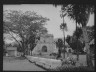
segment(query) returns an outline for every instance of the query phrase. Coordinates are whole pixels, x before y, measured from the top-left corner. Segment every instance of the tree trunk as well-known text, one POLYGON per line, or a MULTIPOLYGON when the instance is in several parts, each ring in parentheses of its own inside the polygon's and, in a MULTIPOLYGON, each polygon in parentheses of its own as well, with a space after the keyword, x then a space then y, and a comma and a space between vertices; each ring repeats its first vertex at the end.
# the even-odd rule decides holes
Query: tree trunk
POLYGON ((78 45, 78 41, 77 43, 77 61, 79 61, 79 54, 78 45))
POLYGON ((64 59, 65 57, 65 33, 63 29, 64 41, 64 59))
MULTIPOLYGON (((77 50, 76 48, 77 54, 77 62, 79 59, 79 55, 78 51, 79 53, 78 48, 78 36, 77 39, 77 50)), ((77 31, 77 19, 76 21, 76 33, 77 31)))
POLYGON ((31 52, 31 57, 32 55, 32 50, 31 52))
POLYGON ((58 54, 57 58, 61 57, 61 51, 59 47, 58 54))
POLYGON ((77 51, 77 61, 79 61, 79 55, 77 51))
POLYGON ((23 55, 21 56, 25 56, 25 46, 24 41, 23 39, 22 45, 22 49, 23 55))
POLYGON ((77 54, 77 61, 79 61, 79 54, 78 43, 78 37, 77 40, 77 50, 76 48, 77 54))
POLYGON ((22 41, 23 45, 22 43, 23 47, 23 52, 25 56, 27 54, 28 46, 28 42, 27 44, 23 38, 23 43, 22 41))
POLYGON ((87 32, 86 27, 82 27, 83 35, 83 36, 85 43, 86 50, 87 54, 86 54, 87 66, 89 67, 93 67, 91 56, 90 49, 88 36, 87 32))
POLYGON ((60 48, 59 55, 61 58, 61 50, 60 48))
POLYGON ((32 56, 32 54, 33 48, 31 47, 33 47, 31 43, 30 46, 31 50, 29 51, 31 51, 30 55, 32 56))
POLYGON ((13 33, 12 35, 9 31, 9 34, 13 37, 11 38, 15 38, 13 39, 18 43, 20 47, 22 47, 20 43, 13 35, 13 33))

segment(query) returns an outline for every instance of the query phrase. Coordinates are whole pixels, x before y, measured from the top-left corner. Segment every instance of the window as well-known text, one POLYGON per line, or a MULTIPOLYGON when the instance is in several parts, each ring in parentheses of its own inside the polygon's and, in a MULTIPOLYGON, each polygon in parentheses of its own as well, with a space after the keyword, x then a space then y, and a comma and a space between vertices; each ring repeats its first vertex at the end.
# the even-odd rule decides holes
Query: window
POLYGON ((47 47, 45 46, 42 47, 42 52, 47 52, 47 47))

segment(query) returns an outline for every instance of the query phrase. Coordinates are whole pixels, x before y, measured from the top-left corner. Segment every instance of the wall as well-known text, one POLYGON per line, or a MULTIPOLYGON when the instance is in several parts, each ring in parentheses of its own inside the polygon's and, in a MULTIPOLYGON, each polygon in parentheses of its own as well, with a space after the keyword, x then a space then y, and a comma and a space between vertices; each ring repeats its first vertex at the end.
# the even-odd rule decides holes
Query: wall
POLYGON ((32 52, 32 54, 36 54, 43 53, 42 50, 43 45, 44 46, 47 46, 47 52, 44 52, 44 53, 49 54, 55 52, 53 51, 57 51, 56 46, 54 43, 53 37, 50 35, 46 36, 48 35, 44 36, 42 36, 40 37, 40 41, 38 42, 36 46, 32 52))

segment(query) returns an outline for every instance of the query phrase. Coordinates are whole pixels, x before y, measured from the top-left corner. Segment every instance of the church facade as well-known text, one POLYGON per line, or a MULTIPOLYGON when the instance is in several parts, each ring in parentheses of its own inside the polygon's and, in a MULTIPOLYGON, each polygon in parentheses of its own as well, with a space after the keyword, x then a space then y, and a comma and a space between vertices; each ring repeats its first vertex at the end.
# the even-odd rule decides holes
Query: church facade
POLYGON ((36 46, 32 52, 33 56, 35 54, 46 54, 57 53, 58 51, 57 47, 56 49, 56 44, 55 44, 53 35, 51 34, 44 34, 46 35, 41 35, 40 38, 40 40, 38 41, 36 46))

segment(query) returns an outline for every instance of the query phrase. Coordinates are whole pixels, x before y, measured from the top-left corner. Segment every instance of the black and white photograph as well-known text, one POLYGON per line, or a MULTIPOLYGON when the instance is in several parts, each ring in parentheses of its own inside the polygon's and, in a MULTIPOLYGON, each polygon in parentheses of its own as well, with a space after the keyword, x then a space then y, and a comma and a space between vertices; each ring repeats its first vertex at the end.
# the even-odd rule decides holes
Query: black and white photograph
POLYGON ((95 69, 95 43, 95 35, 94 37, 95 31, 95 6, 92 4, 3 4, 3 71, 94 71, 95 69))

